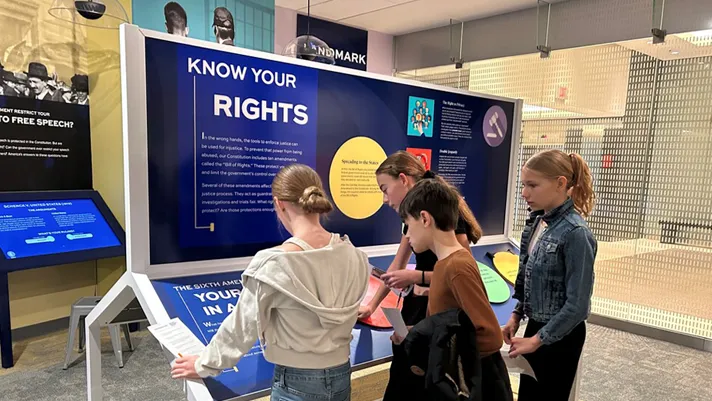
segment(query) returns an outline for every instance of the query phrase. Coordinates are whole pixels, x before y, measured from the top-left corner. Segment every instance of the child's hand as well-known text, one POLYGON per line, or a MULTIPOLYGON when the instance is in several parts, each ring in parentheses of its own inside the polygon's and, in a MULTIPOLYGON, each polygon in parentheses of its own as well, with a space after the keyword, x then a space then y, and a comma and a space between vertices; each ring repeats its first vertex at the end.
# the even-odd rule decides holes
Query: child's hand
MULTIPOLYGON (((402 337, 401 337, 397 334, 394 332, 390 338, 393 343, 397 345, 399 345, 406 339, 402 337)), ((411 330, 413 326, 407 326, 408 331, 410 331, 411 330)))
POLYGON ((387 287, 392 288, 402 289, 414 284, 421 282, 422 276, 422 272, 414 270, 396 270, 398 271, 389 272, 381 276, 381 280, 384 282, 387 287))
POLYGON ((401 337, 394 333, 390 338, 393 343, 397 345, 400 345, 404 340, 405 339, 401 337))
POLYGON ((515 336, 520 326, 521 317, 516 314, 512 314, 512 315, 506 325, 502 329, 505 344, 512 345, 512 340, 515 336))
POLYGON ((375 311, 375 309, 369 305, 363 305, 359 307, 358 314, 358 319, 366 319, 370 317, 375 311))
POLYGON ((511 347, 509 353, 510 358, 514 358, 521 355, 531 354, 537 350, 541 347, 542 343, 537 334, 533 337, 529 338, 512 338, 511 343, 511 347))
POLYGON ((176 359, 171 371, 171 377, 174 379, 199 379, 201 378, 197 373, 195 369, 195 362, 199 357, 196 355, 190 355, 192 356, 180 357, 176 359))

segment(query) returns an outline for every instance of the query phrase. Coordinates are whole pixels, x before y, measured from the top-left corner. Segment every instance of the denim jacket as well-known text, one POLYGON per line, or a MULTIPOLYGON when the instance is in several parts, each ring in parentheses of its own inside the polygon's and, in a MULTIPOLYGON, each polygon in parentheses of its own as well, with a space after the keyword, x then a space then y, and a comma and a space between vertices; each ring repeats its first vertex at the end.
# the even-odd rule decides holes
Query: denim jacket
POLYGON ((588 317, 589 313, 594 281, 594 263, 597 251, 597 243, 586 222, 574 208, 572 199, 568 199, 565 203, 545 214, 541 211, 531 213, 522 232, 519 271, 516 280, 514 298, 520 300, 514 312, 522 315, 525 310, 532 320, 545 324, 538 334, 543 344, 551 344, 560 340, 588 317), (536 226, 542 218, 548 226, 541 234, 530 255, 528 248, 536 226), (530 279, 526 280, 526 269, 531 271, 530 279))

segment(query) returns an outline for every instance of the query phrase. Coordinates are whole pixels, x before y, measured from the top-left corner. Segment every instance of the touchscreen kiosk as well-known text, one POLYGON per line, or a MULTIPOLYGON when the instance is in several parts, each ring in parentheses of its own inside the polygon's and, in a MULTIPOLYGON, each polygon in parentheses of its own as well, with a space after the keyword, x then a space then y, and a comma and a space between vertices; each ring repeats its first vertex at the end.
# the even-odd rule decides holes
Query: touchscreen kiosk
POLYGON ((121 256, 125 255, 125 233, 97 191, 47 191, 45 192, 12 192, 0 193, 0 345, 2 349, 2 367, 8 368, 13 366, 12 340, 11 336, 8 273, 13 271, 74 263, 121 256))
POLYGON ((50 192, 1 193, 0 198, 0 270, 11 271, 121 256, 125 254, 123 230, 97 191, 61 191, 50 192))
MULTIPOLYGON (((270 183, 281 167, 294 163, 307 164, 318 173, 335 208, 324 224, 329 231, 345 234, 368 255, 371 264, 385 271, 393 260, 403 233, 400 218, 384 201, 374 173, 389 154, 406 150, 459 188, 486 234, 472 250, 484 270, 494 268, 484 254, 518 250, 508 236, 510 205, 508 193, 513 191, 522 107, 522 101, 378 75, 185 38, 124 25, 121 30, 121 48, 127 252, 127 271, 87 318, 87 388, 90 401, 102 397, 99 330, 136 296, 152 325, 179 318, 201 342, 208 343, 240 298, 242 272, 257 251, 279 244, 288 237, 274 214, 270 183)), ((221 400, 254 399, 269 392, 273 368, 257 345, 233 368, 212 379, 185 382, 187 400, 221 400)), ((354 370, 385 362, 392 356, 391 330, 358 324, 352 329, 351 362, 354 370)), ((510 286, 499 291, 494 307, 501 323, 505 324, 513 307, 510 286)), ((493 269, 486 284, 506 287, 493 269)))

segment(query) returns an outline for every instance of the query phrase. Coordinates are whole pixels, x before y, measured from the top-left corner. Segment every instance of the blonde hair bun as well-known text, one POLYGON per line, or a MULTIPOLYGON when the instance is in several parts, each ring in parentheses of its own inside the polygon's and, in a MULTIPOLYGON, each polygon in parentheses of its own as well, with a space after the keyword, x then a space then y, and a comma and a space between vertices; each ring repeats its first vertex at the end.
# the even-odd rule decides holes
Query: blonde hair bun
POLYGON ((276 175, 272 183, 272 196, 279 200, 292 203, 300 206, 305 213, 325 214, 333 210, 333 206, 326 196, 320 177, 315 170, 305 164, 291 164, 281 169, 276 175))
POLYGON ((308 186, 303 192, 302 196, 299 198, 298 203, 306 213, 313 213, 322 214, 331 212, 333 209, 331 202, 327 199, 322 189, 317 186, 308 186))

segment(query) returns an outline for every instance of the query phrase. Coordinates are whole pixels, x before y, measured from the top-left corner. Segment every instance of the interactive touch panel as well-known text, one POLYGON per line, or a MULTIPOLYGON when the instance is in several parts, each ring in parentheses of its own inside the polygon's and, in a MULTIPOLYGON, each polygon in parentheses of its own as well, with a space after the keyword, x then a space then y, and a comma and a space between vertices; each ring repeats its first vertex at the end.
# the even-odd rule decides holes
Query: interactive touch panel
POLYGON ((10 269, 31 267, 38 259, 57 257, 55 264, 123 255, 123 233, 102 201, 102 211, 95 202, 101 200, 96 192, 87 191, 80 193, 66 192, 60 193, 65 197, 52 197, 52 193, 17 193, 12 195, 12 200, 7 199, 7 195, 0 197, 0 249, 3 258, 2 265, 14 267, 10 269))

